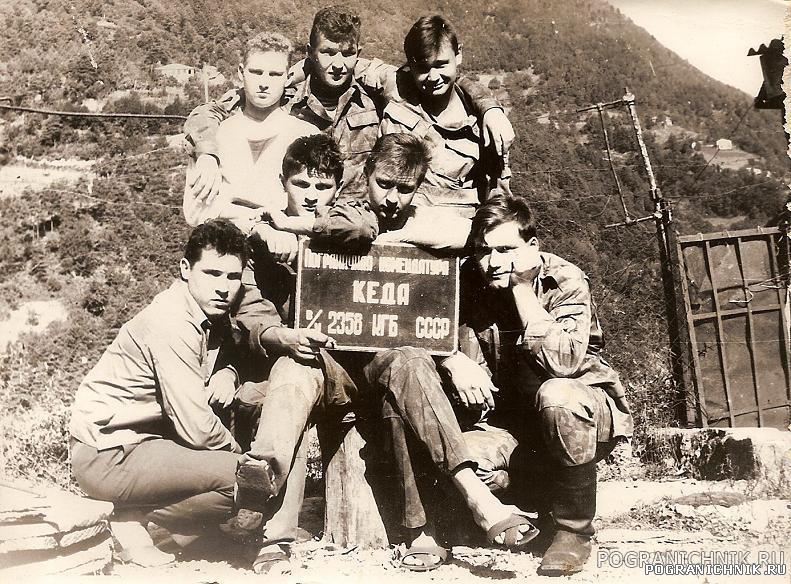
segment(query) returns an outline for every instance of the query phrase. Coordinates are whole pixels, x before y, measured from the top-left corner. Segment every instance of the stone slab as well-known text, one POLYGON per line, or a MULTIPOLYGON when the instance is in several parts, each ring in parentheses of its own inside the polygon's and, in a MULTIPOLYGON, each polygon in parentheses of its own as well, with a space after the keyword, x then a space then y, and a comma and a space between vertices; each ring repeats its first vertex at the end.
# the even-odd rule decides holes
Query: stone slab
POLYGON ((772 428, 714 428, 696 429, 662 428, 654 431, 649 437, 649 446, 646 450, 648 458, 656 462, 664 462, 670 467, 689 472, 694 477, 707 480, 746 479, 751 481, 755 492, 786 497, 791 496, 791 433, 772 428))
POLYGON ((742 492, 749 486, 747 481, 704 481, 693 479, 682 479, 662 482, 641 480, 625 481, 606 481, 598 483, 597 496, 597 518, 612 518, 627 513, 631 510, 643 505, 649 505, 664 499, 674 499, 695 494, 706 493, 742 492))

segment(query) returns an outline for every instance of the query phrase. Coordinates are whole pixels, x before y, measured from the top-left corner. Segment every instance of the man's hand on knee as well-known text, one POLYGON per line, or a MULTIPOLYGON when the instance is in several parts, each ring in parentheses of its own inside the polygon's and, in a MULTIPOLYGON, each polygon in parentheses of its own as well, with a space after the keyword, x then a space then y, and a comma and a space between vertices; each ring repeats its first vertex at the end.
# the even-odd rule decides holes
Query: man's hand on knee
POLYGON ((494 394, 498 390, 485 370, 477 363, 462 353, 458 353, 444 360, 441 365, 449 374, 453 393, 465 407, 472 409, 495 409, 494 394))
POLYGON ((207 204, 211 203, 218 194, 220 189, 221 179, 221 174, 217 158, 211 155, 205 154, 201 154, 197 159, 195 164, 194 173, 189 184, 191 194, 199 201, 207 204))
POLYGON ((208 383, 209 401, 211 405, 218 405, 223 408, 229 407, 233 402, 236 396, 237 380, 237 375, 235 371, 229 368, 225 368, 212 375, 208 383))

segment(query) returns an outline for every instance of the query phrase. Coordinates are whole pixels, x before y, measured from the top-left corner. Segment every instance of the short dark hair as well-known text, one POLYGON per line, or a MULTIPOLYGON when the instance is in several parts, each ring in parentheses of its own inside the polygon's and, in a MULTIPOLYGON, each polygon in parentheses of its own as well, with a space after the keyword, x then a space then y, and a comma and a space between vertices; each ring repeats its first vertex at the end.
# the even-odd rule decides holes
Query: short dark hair
POLYGON ((227 219, 213 219, 195 227, 191 233, 184 250, 184 257, 192 266, 201 259, 203 249, 214 249, 218 255, 232 255, 238 257, 244 266, 250 254, 246 236, 240 229, 227 219))
POLYGON ((459 52, 459 45, 457 35, 452 25, 442 15, 422 16, 415 22, 407 34, 404 41, 404 52, 408 62, 413 63, 425 62, 434 56, 441 49, 443 42, 448 42, 455 54, 459 52))
POLYGON ((422 140, 411 134, 403 133, 394 133, 379 137, 365 163, 364 170, 366 175, 370 176, 376 168, 383 170, 395 176, 417 176, 418 184, 423 181, 428 170, 431 156, 428 146, 422 140))
POLYGON ((319 10, 315 14, 310 34, 310 45, 315 48, 319 41, 319 33, 332 42, 341 43, 359 44, 361 33, 361 19, 347 7, 340 5, 333 5, 319 10))
POLYGON ((477 211, 472 221, 470 240, 475 248, 482 246, 485 234, 500 225, 509 222, 516 222, 519 226, 519 234, 525 242, 536 236, 536 228, 535 219, 526 199, 522 196, 506 193, 497 193, 487 200, 477 211))
POLYGON ((321 175, 334 177, 337 186, 341 182, 344 170, 343 162, 338 145, 333 138, 325 134, 317 134, 298 138, 288 146, 282 162, 282 174, 284 180, 306 169, 309 175, 321 175))

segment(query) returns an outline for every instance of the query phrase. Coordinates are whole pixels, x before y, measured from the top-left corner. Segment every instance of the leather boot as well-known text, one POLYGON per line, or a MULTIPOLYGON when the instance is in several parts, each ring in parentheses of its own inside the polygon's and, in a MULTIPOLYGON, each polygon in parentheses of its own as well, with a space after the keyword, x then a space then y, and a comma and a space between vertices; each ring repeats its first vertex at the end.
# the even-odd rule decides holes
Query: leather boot
POLYGON ((554 492, 552 496, 552 514, 557 531, 551 544, 545 553, 538 570, 539 575, 557 576, 574 574, 581 571, 591 552, 591 538, 594 533, 592 522, 595 515, 596 505, 596 462, 592 461, 581 465, 556 468, 554 475, 554 492))

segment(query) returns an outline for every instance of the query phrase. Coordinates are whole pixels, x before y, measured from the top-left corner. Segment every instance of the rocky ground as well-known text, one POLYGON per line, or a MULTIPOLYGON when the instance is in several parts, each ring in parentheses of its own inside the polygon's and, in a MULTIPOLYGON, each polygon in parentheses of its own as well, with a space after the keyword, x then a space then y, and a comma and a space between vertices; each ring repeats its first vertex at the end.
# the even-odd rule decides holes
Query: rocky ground
MULTIPOLYGON (((701 481, 682 479, 673 481, 617 480, 600 483, 597 544, 584 572, 563 580, 581 583, 618 582, 655 582, 657 577, 670 581, 710 583, 767 582, 789 582, 788 572, 791 568, 791 501, 780 499, 755 499, 750 496, 751 484, 745 481, 701 481), (664 564, 668 552, 678 559, 682 553, 693 554, 683 565, 705 562, 721 565, 724 560, 733 564, 732 569, 757 570, 759 574, 735 576, 711 575, 661 575, 662 565, 645 566, 652 563, 664 564), (714 552, 729 552, 728 558, 710 556, 714 552), (772 575, 768 572, 774 569, 785 574, 772 575)), ((184 559, 164 568, 146 569, 129 565, 115 565, 108 579, 121 582, 220 583, 266 581, 300 584, 335 582, 425 582, 446 583, 509 580, 521 582, 541 582, 547 579, 535 574, 541 558, 537 552, 514 553, 484 548, 457 546, 452 549, 452 559, 437 570, 425 573, 410 572, 398 566, 391 549, 373 550, 343 549, 311 539, 298 545, 290 562, 276 573, 259 577, 245 568, 249 559, 239 548, 229 557, 230 549, 207 549, 202 559, 184 559)), ((305 515, 305 526, 316 525, 316 519, 305 515)))

